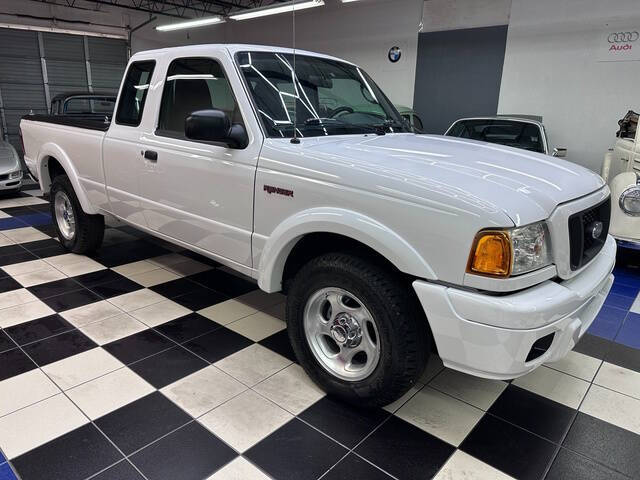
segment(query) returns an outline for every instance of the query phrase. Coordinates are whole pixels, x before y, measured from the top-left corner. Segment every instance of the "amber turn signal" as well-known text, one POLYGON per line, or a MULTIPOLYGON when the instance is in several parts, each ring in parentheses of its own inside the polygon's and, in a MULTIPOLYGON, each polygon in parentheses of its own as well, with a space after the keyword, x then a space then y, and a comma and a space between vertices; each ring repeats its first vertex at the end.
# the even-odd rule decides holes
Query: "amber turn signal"
POLYGON ((495 276, 506 277, 510 275, 512 263, 512 256, 511 241, 508 233, 501 231, 496 231, 486 230, 480 232, 476 235, 468 264, 467 272, 495 276))

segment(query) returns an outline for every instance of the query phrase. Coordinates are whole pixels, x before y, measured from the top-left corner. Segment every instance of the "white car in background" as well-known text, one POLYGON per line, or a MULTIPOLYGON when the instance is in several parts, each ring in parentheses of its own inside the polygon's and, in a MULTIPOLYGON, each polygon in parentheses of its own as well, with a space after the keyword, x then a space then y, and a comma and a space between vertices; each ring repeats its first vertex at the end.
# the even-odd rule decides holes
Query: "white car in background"
POLYGON ((466 118, 460 119, 454 122, 445 133, 445 136, 450 136, 481 141, 503 145, 562 158, 566 157, 567 149, 560 147, 550 149, 548 138, 541 117, 537 116, 516 115, 494 116, 466 118))
POLYGON ((12 145, 8 142, 0 140, 0 194, 16 193, 21 189, 23 173, 18 154, 12 145))
POLYGON ((612 204, 610 232, 621 246, 640 250, 640 135, 637 128, 638 114, 630 110, 623 119, 619 121, 620 129, 617 133, 617 140, 613 148, 608 151, 604 160, 601 175, 609 185, 611 192, 612 204))

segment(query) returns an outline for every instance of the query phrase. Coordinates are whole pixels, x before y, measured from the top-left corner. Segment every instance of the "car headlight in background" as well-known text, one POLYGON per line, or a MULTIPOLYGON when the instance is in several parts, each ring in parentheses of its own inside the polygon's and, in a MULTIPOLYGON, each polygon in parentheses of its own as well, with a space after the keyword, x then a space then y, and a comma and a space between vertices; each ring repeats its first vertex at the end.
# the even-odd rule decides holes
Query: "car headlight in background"
POLYGON ((22 178, 23 174, 22 170, 17 170, 19 171, 11 172, 9 175, 9 179, 17 179, 22 178))
POLYGON ((619 204, 621 208, 627 215, 634 216, 640 216, 640 177, 638 177, 637 184, 626 189, 621 195, 619 200, 619 204))
POLYGON ((472 248, 468 265, 468 272, 485 275, 504 277, 526 273, 546 266, 551 264, 551 250, 549 234, 545 221, 526 226, 502 230, 483 230, 477 234, 472 248))

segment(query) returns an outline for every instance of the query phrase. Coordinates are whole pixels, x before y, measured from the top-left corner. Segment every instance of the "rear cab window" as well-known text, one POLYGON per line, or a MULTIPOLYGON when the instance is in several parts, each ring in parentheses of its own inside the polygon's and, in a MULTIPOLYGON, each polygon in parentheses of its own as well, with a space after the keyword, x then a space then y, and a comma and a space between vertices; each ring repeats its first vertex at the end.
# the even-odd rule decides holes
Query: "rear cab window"
POLYGON ((155 66, 155 61, 152 60, 133 62, 128 69, 122 88, 116 115, 116 123, 121 125, 132 126, 139 126, 141 121, 149 87, 155 66))

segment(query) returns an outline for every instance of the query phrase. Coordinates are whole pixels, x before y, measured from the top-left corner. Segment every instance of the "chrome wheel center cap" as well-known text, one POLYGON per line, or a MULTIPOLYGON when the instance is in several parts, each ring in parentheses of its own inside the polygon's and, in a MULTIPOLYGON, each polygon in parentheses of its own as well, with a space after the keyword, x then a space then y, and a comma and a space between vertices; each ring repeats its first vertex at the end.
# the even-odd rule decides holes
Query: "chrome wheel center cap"
POLYGON ((351 348, 357 347, 360 343, 362 339, 362 330, 357 320, 353 317, 345 313, 340 313, 333 321, 330 329, 332 337, 339 344, 351 348))

